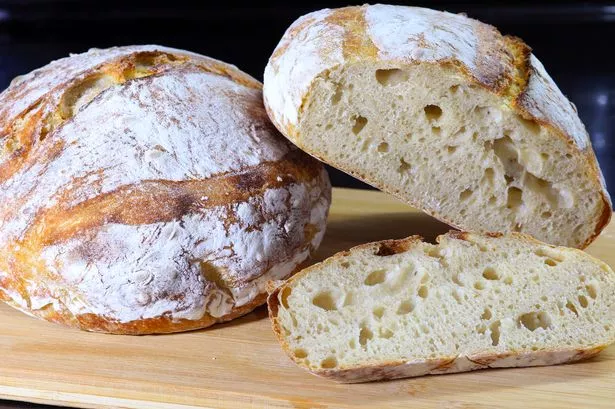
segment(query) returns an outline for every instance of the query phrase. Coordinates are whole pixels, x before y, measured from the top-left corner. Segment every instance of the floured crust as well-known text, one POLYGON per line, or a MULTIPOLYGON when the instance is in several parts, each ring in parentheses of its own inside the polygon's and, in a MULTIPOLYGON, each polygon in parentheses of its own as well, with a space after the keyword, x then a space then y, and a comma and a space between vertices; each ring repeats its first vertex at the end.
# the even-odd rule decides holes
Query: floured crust
MULTIPOLYGON (((313 369, 306 366, 304 360, 296 357, 291 348, 278 317, 280 305, 280 293, 310 273, 321 270, 324 265, 338 265, 340 260, 347 260, 349 256, 362 253, 368 253, 383 256, 388 256, 404 252, 422 244, 421 236, 411 236, 404 239, 383 241, 363 244, 338 253, 319 263, 309 266, 284 282, 280 282, 268 289, 269 295, 267 299, 269 315, 273 330, 285 353, 299 366, 317 375, 344 383, 354 383, 422 376, 463 372, 492 368, 539 366, 553 365, 573 362, 591 358, 606 348, 609 344, 591 345, 583 348, 563 346, 559 348, 534 352, 520 351, 513 351, 502 353, 481 353, 470 356, 445 356, 432 359, 409 361, 404 360, 352 366, 339 366, 333 369, 313 369)), ((457 231, 451 231, 444 235, 438 236, 435 241, 439 243, 446 238, 450 238, 472 242, 472 233, 457 231)), ((528 235, 517 233, 509 233, 516 239, 534 245, 543 245, 545 244, 528 235)), ((490 233, 485 235, 495 238, 505 236, 500 233, 490 233)), ((570 251, 582 253, 579 249, 567 249, 570 251)), ((605 271, 610 268, 605 265, 605 271)), ((604 264, 598 260, 593 261, 604 264)))
POLYGON ((192 53, 155 46, 139 46, 98 50, 56 61, 17 80, 0 97, 2 103, 0 174, 0 298, 28 314, 87 330, 127 334, 164 333, 200 328, 238 317, 264 302, 265 282, 290 276, 322 241, 331 194, 329 180, 323 166, 285 141, 270 124, 262 104, 260 83, 230 65, 192 53))
MULTIPOLYGON (((608 223, 612 213, 612 204, 586 131, 573 104, 567 100, 526 44, 519 38, 501 35, 496 28, 464 16, 421 8, 383 5, 364 6, 322 10, 302 16, 290 26, 271 57, 265 71, 264 101, 268 114, 278 129, 294 143, 312 155, 378 188, 394 194, 396 189, 331 161, 327 153, 315 151, 304 145, 299 128, 316 79, 327 78, 331 71, 357 63, 371 63, 380 67, 401 67, 419 64, 432 64, 452 68, 471 83, 500 96, 503 104, 523 118, 547 127, 566 141, 574 155, 581 156, 596 190, 600 192, 603 210, 592 235, 580 247, 588 246, 608 223)), ((445 215, 431 212, 433 216, 457 228, 445 215)), ((396 195, 401 199, 416 207, 412 198, 396 195)))

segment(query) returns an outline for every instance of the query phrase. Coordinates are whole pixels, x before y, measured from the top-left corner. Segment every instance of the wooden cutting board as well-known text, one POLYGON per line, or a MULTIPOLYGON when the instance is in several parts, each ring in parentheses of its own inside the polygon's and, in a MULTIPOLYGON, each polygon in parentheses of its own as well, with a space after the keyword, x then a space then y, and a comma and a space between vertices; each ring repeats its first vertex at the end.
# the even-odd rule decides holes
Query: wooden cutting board
MULTIPOLYGON (((94 334, 68 329, 34 319, 1 304, 0 309, 0 398, 91 408, 177 408, 198 407, 221 408, 342 408, 353 407, 376 408, 473 408, 506 407, 559 408, 615 407, 615 346, 593 359, 581 363, 551 367, 488 370, 462 374, 445 375, 367 384, 343 385, 315 377, 298 368, 283 354, 270 329, 265 309, 261 308, 241 319, 208 329, 181 334, 137 337, 94 334)), ((399 238, 418 233, 429 239, 448 230, 446 226, 378 192, 335 189, 327 235, 316 258, 321 259, 360 243, 391 238, 399 238)), ((615 267, 615 227, 609 227, 588 250, 615 267)))

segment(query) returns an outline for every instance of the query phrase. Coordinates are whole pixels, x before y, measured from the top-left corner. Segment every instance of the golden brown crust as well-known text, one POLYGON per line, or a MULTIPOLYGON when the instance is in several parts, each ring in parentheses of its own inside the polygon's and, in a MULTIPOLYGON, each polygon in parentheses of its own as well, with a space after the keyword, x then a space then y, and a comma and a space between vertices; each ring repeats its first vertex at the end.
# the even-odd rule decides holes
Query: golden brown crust
POLYGON ((17 80, 0 97, 0 183, 6 196, 0 211, 0 299, 29 314, 85 330, 123 334, 167 333, 201 328, 243 315, 265 301, 264 283, 267 278, 282 279, 293 273, 321 241, 330 197, 330 185, 322 164, 288 144, 269 122, 261 102, 260 83, 232 66, 197 54, 156 46, 135 46, 96 51, 59 60, 17 80), (99 130, 108 122, 113 124, 106 134, 99 130), (246 243, 263 248, 254 252, 246 243), (247 154, 242 145, 253 148, 247 154))
MULTIPOLYGON (((206 328, 212 325, 230 321, 249 313, 266 302, 267 294, 259 294, 254 300, 247 304, 236 308, 229 314, 216 318, 206 315, 197 320, 182 319, 174 320, 168 316, 164 316, 128 322, 119 322, 115 320, 109 320, 104 317, 93 314, 74 315, 66 309, 58 309, 50 307, 37 311, 36 316, 54 323, 91 332, 99 332, 120 335, 140 335, 174 333, 206 328)), ((13 304, 11 299, 3 296, 3 292, 0 289, 0 300, 4 301, 15 308, 21 309, 13 304)))
MULTIPOLYGON (((208 179, 175 181, 163 180, 148 180, 135 185, 126 185, 117 189, 71 206, 70 198, 61 196, 58 205, 38 214, 25 233, 24 242, 28 244, 29 250, 35 252, 39 251, 46 246, 69 239, 80 231, 97 228, 107 223, 119 223, 129 225, 147 224, 172 221, 186 214, 219 206, 242 202, 256 196, 263 196, 267 189, 288 187, 294 184, 308 182, 317 178, 321 170, 319 164, 313 159, 297 150, 292 150, 280 161, 263 163, 238 173, 216 175, 208 179), (202 196, 209 199, 205 202, 201 201, 202 196)), ((88 183, 84 178, 74 184, 88 183)))

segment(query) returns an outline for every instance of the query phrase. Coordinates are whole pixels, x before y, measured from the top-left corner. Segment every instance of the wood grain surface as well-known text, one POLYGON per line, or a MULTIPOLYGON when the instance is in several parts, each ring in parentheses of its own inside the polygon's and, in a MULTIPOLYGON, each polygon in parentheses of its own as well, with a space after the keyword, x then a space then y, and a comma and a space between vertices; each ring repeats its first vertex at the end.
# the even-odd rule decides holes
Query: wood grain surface
MULTIPOLYGON (((263 307, 245 317, 227 324, 182 334, 134 337, 96 334, 68 329, 31 318, 1 304, 0 309, 0 398, 88 408, 273 408, 314 409, 359 407, 368 408, 476 408, 509 407, 554 408, 615 408, 615 347, 611 347, 596 358, 576 364, 547 367, 490 370, 357 385, 340 385, 311 375, 296 367, 282 352, 272 333, 263 307)), ((448 230, 446 226, 378 192, 335 188, 328 232, 316 259, 322 259, 336 252, 364 242, 420 234, 429 239, 448 230)), ((615 228, 609 227, 587 251, 615 266, 615 228)))

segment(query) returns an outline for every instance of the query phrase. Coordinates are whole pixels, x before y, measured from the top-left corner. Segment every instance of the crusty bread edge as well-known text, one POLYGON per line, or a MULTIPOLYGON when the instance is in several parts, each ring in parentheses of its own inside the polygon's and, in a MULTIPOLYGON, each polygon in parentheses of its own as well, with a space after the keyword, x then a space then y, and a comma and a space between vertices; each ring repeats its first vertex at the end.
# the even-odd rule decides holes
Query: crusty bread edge
MULTIPOLYGON (((356 383, 430 375, 457 373, 490 368, 521 367, 553 365, 574 362, 594 357, 607 347, 610 343, 573 348, 564 348, 539 351, 515 351, 504 353, 490 353, 478 354, 470 357, 450 356, 434 359, 410 361, 403 360, 328 369, 313 370, 304 365, 302 361, 295 358, 283 334, 283 330, 278 319, 279 303, 278 295, 290 284, 313 271, 319 269, 321 265, 334 263, 339 259, 361 251, 371 251, 384 252, 383 256, 396 254, 407 250, 413 246, 422 243, 421 236, 412 236, 398 240, 387 240, 362 244, 337 253, 322 262, 313 265, 292 276, 287 281, 270 282, 269 293, 267 300, 269 317, 275 334, 283 350, 297 365, 313 374, 342 383, 356 383)), ((445 237, 462 240, 470 241, 471 233, 458 231, 451 231, 437 237, 435 241, 439 242, 445 237)), ((528 235, 520 233, 510 233, 509 235, 533 245, 545 245, 553 248, 558 247, 541 242, 528 235)), ((581 253, 600 264, 605 263, 577 249, 566 248, 571 251, 581 253)), ((503 233, 486 233, 492 237, 503 237, 503 233)))
MULTIPOLYGON (((345 61, 346 65, 354 64, 359 60, 385 63, 393 62, 400 67, 409 67, 416 64, 433 64, 439 66, 454 66, 469 82, 497 95, 503 96, 510 93, 512 88, 516 85, 520 87, 513 95, 509 95, 510 100, 508 105, 512 111, 527 120, 535 122, 545 127, 566 142, 573 155, 585 155, 584 161, 588 164, 590 177, 599 187, 603 208, 601 215, 595 222, 594 232, 584 242, 579 245, 579 249, 584 249, 595 240, 609 223, 613 212, 613 205, 595 155, 589 141, 586 149, 580 149, 575 138, 556 125, 554 121, 543 120, 531 114, 524 104, 524 98, 527 94, 530 77, 536 73, 537 69, 530 62, 531 48, 518 37, 507 35, 503 36, 511 53, 516 55, 514 63, 520 78, 510 78, 510 85, 504 89, 496 85, 489 86, 474 76, 469 68, 459 61, 451 61, 447 60, 434 63, 417 61, 410 63, 397 60, 390 61, 369 55, 359 55, 352 61, 345 61)), ((338 68, 342 64, 336 64, 325 69, 313 77, 308 86, 303 91, 301 102, 297 110, 297 122, 293 124, 288 121, 283 122, 270 106, 267 96, 267 83, 265 83, 263 98, 265 109, 271 121, 281 133, 302 150, 321 161, 341 170, 362 181, 378 189, 393 195, 402 201, 457 229, 462 227, 453 223, 445 217, 435 212, 424 209, 412 198, 400 194, 399 190, 384 183, 380 183, 360 173, 349 170, 335 161, 323 159, 326 155, 308 148, 302 144, 298 127, 302 119, 302 115, 314 89, 316 80, 326 78, 330 72, 338 68)), ((283 35, 294 37, 307 27, 303 27, 295 32, 287 32, 283 35)), ((276 52, 277 48, 268 62, 269 67, 272 63, 272 59, 276 52)), ((361 36, 367 35, 364 31, 357 33, 361 36)), ((360 53, 361 48, 354 50, 360 53)), ((365 5, 359 8, 364 9, 365 5)))
MULTIPOLYGON (((462 228, 444 216, 434 211, 430 211, 421 207, 416 200, 403 194, 396 188, 380 182, 365 175, 347 168, 342 164, 329 158, 325 159, 325 155, 308 147, 301 143, 298 127, 289 123, 285 125, 280 122, 265 98, 264 102, 266 111, 273 124, 295 145, 315 158, 350 175, 376 188, 392 195, 404 202, 457 229, 462 228)), ((607 191, 605 181, 597 164, 597 160, 592 149, 580 150, 576 146, 572 150, 573 154, 587 156, 584 160, 589 166, 590 177, 598 184, 603 205, 603 210, 599 218, 595 223, 594 232, 578 247, 582 249, 588 247, 600 234, 609 223, 611 219, 613 211, 611 198, 607 191)), ((527 119, 539 123, 564 140, 570 145, 571 138, 552 123, 541 121, 533 116, 519 105, 515 103, 512 108, 514 112, 527 119)), ((316 79, 324 75, 324 73, 319 76, 315 77, 308 90, 304 95, 301 107, 303 108, 311 96, 316 79)), ((494 90, 487 87, 463 70, 459 70, 474 84, 497 94, 494 90)), ((300 123, 303 109, 298 114, 300 123)), ((399 64, 399 66, 410 66, 410 64, 399 64)))

